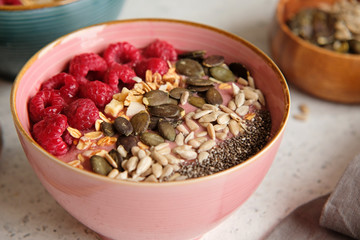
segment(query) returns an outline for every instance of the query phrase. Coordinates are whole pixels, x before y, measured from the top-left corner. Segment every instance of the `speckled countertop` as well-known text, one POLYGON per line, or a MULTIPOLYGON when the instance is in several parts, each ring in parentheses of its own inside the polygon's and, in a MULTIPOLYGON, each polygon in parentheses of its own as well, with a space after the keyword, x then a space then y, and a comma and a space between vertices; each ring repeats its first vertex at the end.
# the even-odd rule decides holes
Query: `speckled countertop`
MULTIPOLYGON (((280 148, 273 165, 262 183, 253 195, 238 210, 219 226, 203 236, 202 240, 235 239, 257 240, 263 238, 277 223, 298 206, 321 195, 331 192, 348 163, 360 150, 360 105, 347 105, 332 103, 313 98, 290 86, 292 103, 291 116, 280 148), (296 120, 293 116, 299 112, 298 106, 304 103, 311 109, 307 121, 296 120)), ((9 105, 9 97, 12 83, 0 78, 0 123, 2 127, 4 143, 0 161, 0 239, 25 239, 48 240, 81 239, 92 240, 98 239, 97 235, 77 221, 60 207, 41 185, 27 161, 16 134, 12 121, 9 105)), ((269 54, 268 41, 268 33, 277 0, 259 0, 255 1, 239 0, 183 0, 179 1, 157 0, 128 0, 118 19, 146 17, 175 18, 189 20, 212 25, 239 35, 256 45, 265 52, 269 54)))

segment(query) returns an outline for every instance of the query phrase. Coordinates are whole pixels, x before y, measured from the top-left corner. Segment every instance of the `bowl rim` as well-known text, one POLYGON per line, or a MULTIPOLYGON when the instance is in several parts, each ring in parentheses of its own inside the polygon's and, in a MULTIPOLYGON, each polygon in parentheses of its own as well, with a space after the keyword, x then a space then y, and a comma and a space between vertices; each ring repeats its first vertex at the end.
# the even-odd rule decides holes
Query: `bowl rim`
POLYGON ((61 6, 75 2, 81 0, 64 0, 60 1, 54 1, 47 3, 38 4, 24 5, 25 4, 19 5, 0 5, 0 11, 10 11, 8 12, 17 11, 24 11, 41 9, 46 8, 50 8, 54 7, 61 6))
POLYGON ((19 72, 12 86, 10 97, 10 107, 14 123, 18 131, 38 150, 48 157, 50 160, 63 167, 69 168, 77 174, 83 174, 83 175, 103 182, 140 187, 146 186, 157 187, 192 184, 219 178, 230 173, 246 167, 247 165, 251 164, 255 161, 277 142, 282 136, 289 118, 290 112, 290 92, 284 76, 273 60, 258 48, 249 42, 236 35, 221 29, 200 23, 185 20, 158 18, 136 18, 132 19, 117 20, 101 23, 78 29, 61 37, 46 45, 31 57, 19 72), (253 51, 265 61, 279 77, 284 96, 284 115, 278 129, 274 134, 270 140, 259 152, 252 156, 242 163, 225 170, 206 176, 178 181, 160 182, 138 182, 125 180, 111 179, 111 178, 73 167, 47 152, 27 133, 21 124, 16 111, 16 93, 22 77, 30 66, 35 62, 39 55, 50 46, 60 42, 64 39, 71 35, 81 31, 99 26, 104 26, 120 24, 134 23, 135 22, 162 22, 180 24, 193 26, 199 28, 207 29, 236 40, 240 42, 253 51))
MULTIPOLYGON (((305 40, 295 35, 287 25, 285 19, 284 15, 286 4, 290 4, 289 3, 290 0, 280 0, 277 5, 276 10, 276 20, 279 25, 281 30, 291 39, 297 43, 305 48, 320 54, 328 55, 330 57, 340 58, 344 60, 359 60, 360 56, 360 54, 339 53, 331 50, 320 47, 305 40)), ((318 4, 322 3, 320 2, 322 1, 314 1, 318 4)))

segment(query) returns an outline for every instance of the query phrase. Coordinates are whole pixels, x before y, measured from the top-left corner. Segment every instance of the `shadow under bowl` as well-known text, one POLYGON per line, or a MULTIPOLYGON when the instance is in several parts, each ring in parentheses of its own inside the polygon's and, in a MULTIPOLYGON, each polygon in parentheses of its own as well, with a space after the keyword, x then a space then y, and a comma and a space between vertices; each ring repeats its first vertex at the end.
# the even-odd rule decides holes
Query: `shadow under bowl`
POLYGON ((161 19, 136 19, 111 22, 86 28, 60 38, 45 47, 31 58, 17 77, 11 93, 11 110, 18 135, 29 162, 46 189, 64 209, 81 222, 105 238, 114 239, 169 239, 176 240, 193 239, 202 235, 216 226, 232 213, 248 199, 262 181, 271 165, 279 147, 289 115, 290 100, 288 87, 282 74, 273 61, 257 48, 236 35, 208 26, 185 21, 161 19), (250 70, 258 88, 264 93, 272 120, 272 138, 262 150, 245 162, 229 169, 209 176, 177 182, 151 183, 115 180, 72 167, 44 151, 31 137, 27 105, 29 98, 37 92, 42 82, 65 68, 73 56, 85 52, 101 53, 110 43, 126 41, 139 48, 144 47, 156 39, 165 40, 181 50, 206 50, 208 54, 222 54, 228 62, 241 62, 250 70))
POLYGON ((313 8, 322 3, 333 4, 337 0, 320 0, 316 1, 310 0, 280 0, 278 4, 270 35, 270 40, 271 56, 284 74, 288 82, 305 92, 313 96, 326 100, 342 103, 360 103, 360 56, 353 54, 344 54, 325 49, 308 42, 293 34, 285 22, 302 9, 307 8, 313 8))

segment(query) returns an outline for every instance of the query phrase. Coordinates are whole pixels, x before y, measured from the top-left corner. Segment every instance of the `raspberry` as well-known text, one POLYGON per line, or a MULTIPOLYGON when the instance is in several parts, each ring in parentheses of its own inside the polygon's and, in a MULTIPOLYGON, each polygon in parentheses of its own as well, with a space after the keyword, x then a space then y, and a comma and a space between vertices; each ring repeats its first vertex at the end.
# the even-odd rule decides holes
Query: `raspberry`
POLYGON ((96 72, 93 74, 97 77, 99 77, 95 74, 101 75, 102 72, 106 71, 107 67, 107 64, 105 60, 97 54, 95 53, 85 53, 78 55, 73 58, 70 63, 69 69, 69 73, 75 77, 75 78, 80 84, 84 84, 91 80, 87 75, 92 73, 90 72, 96 72))
POLYGON ((65 101, 64 100, 58 93, 53 90, 44 89, 36 93, 36 95, 30 100, 29 105, 29 110, 30 118, 33 122, 37 122, 43 119, 44 117, 53 115, 58 114, 62 111, 65 105, 65 101))
POLYGON ((160 40, 156 40, 145 48, 143 52, 143 55, 148 58, 160 58, 166 61, 176 61, 177 59, 177 52, 173 46, 165 41, 160 40))
POLYGON ((68 118, 68 122, 70 126, 79 130, 86 130, 91 128, 94 126, 95 122, 99 117, 99 111, 95 104, 92 100, 88 99, 81 98, 74 101, 68 106, 64 109, 65 114, 68 118))
POLYGON ((107 62, 109 66, 113 65, 115 63, 123 64, 127 64, 132 67, 138 62, 139 62, 141 58, 141 54, 139 50, 132 45, 126 42, 117 42, 119 43, 110 44, 105 51, 103 56, 104 56, 105 61, 107 62))
POLYGON ((136 75, 133 69, 132 70, 129 66, 125 65, 114 64, 107 72, 104 78, 104 82, 107 83, 113 88, 117 90, 119 89, 119 80, 125 84, 129 83, 129 84, 133 83, 134 84, 136 82, 132 79, 137 76, 136 75))
POLYGON ((37 123, 33 127, 33 135, 35 139, 45 150, 54 155, 62 155, 67 152, 69 148, 67 144, 63 141, 62 136, 68 126, 67 121, 67 117, 61 114, 57 114, 53 116, 47 117, 37 123))
POLYGON ((0 5, 22 5, 21 1, 19 0, 0 0, 0 5))
POLYGON ((169 67, 166 61, 160 58, 151 58, 143 60, 135 66, 135 71, 138 76, 143 79, 145 78, 146 69, 147 70, 151 70, 153 74, 154 73, 157 72, 163 75, 168 72, 169 68, 169 67))
POLYGON ((80 97, 87 98, 91 99, 95 104, 100 109, 104 107, 108 103, 112 100, 112 95, 116 92, 112 87, 105 83, 100 81, 91 81, 86 84, 80 86, 80 97))
POLYGON ((78 91, 79 87, 79 85, 76 80, 72 75, 65 73, 59 73, 46 81, 42 84, 41 89, 49 89, 58 90, 60 95, 61 95, 66 102, 68 102, 75 97, 78 91))

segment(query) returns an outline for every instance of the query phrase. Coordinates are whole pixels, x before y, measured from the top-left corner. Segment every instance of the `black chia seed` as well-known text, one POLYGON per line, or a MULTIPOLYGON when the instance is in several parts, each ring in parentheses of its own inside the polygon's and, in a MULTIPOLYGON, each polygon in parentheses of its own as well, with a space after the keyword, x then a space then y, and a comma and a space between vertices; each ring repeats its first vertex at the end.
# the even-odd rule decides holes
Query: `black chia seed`
POLYGON ((225 170, 230 168, 243 162, 260 151, 270 139, 271 121, 270 113, 266 110, 257 110, 254 118, 246 121, 247 131, 235 137, 226 140, 222 142, 216 147, 211 150, 209 157, 200 163, 198 160, 186 165, 182 165, 179 173, 190 178, 195 178, 205 176, 225 170))

